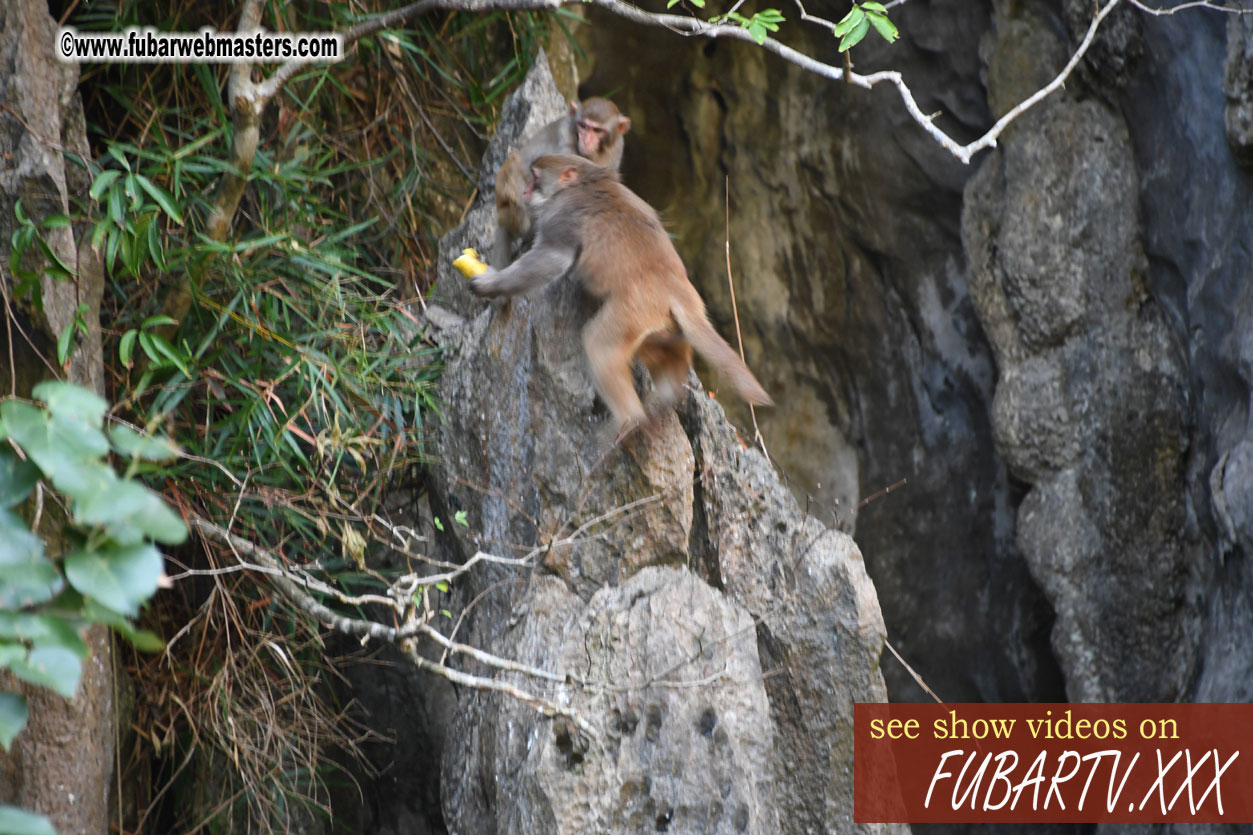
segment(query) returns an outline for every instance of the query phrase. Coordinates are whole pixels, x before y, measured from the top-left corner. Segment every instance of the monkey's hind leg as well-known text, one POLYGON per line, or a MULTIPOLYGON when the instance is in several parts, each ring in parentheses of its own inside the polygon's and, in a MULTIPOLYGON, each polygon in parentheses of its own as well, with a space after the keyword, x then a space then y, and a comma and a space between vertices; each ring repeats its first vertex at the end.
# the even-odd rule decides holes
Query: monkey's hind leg
POLYGON ((642 342, 637 355, 649 371, 653 381, 654 392, 646 409, 653 421, 663 418, 668 411, 676 406, 682 396, 691 365, 692 348, 683 335, 674 331, 667 330, 650 333, 642 342))
POLYGON ((630 365, 642 336, 637 328, 631 325, 629 313, 620 310, 610 301, 585 326, 582 333, 584 347, 596 390, 614 415, 621 436, 647 421, 647 415, 635 390, 630 365))

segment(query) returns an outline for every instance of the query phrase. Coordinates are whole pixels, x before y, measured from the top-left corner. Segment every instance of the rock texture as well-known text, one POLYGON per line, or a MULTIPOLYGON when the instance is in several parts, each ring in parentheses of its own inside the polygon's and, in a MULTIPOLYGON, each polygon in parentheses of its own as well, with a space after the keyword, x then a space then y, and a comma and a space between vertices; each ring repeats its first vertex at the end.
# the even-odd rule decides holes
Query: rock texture
POLYGON ((1247 701, 1253 698, 1253 659, 1243 638, 1253 632, 1253 612, 1247 603, 1253 590, 1253 534, 1247 509, 1253 507, 1253 474, 1247 464, 1253 433, 1249 409, 1253 387, 1253 298, 1249 280, 1253 272, 1253 176, 1234 153, 1224 126, 1228 103, 1222 93, 1224 47, 1243 50, 1240 31, 1225 18, 1207 16, 1190 20, 1147 21, 1143 26, 1147 60, 1126 91, 1123 104, 1131 130, 1139 175, 1145 248, 1150 260, 1149 284, 1184 352, 1193 399, 1187 461, 1184 535, 1198 548, 1203 584, 1198 604, 1204 613, 1203 629, 1197 640, 1198 670, 1189 696, 1199 701, 1247 701), (1173 55, 1173 66, 1159 66, 1160 56, 1173 55))
POLYGON ((466 509, 470 526, 451 531, 444 543, 461 559, 480 549, 510 556, 536 552, 534 570, 491 564, 457 589, 468 616, 458 637, 494 652, 566 676, 562 685, 515 679, 587 719, 595 733, 587 734, 566 719, 550 720, 516 701, 464 691, 443 754, 443 808, 448 831, 558 833, 662 831, 747 833, 858 832, 874 828, 852 823, 852 704, 886 697, 878 665, 884 630, 873 588, 853 540, 803 513, 757 449, 746 448, 699 385, 654 437, 642 434, 611 450, 607 411, 593 394, 578 335, 588 303, 569 279, 557 280, 531 298, 484 303, 471 300, 448 263, 465 245, 484 246, 493 230, 490 176, 511 141, 560 114, 562 105, 542 62, 508 105, 483 167, 483 199, 443 244, 443 273, 437 286, 450 356, 441 394, 447 406, 432 502, 440 516, 466 509))
MULTIPOLYGON (((1227 27, 1226 59, 1224 77, 1224 89, 1228 99, 1225 116, 1227 136, 1233 150, 1246 165, 1253 162, 1253 15, 1245 14, 1230 16, 1227 27)), ((1230 5, 1246 10, 1253 9, 1247 0, 1230 5)))
MULTIPOLYGON (((906 119, 895 93, 832 86, 745 45, 672 38, 595 15, 583 36, 589 56, 585 93, 614 90, 635 124, 624 162, 625 179, 662 211, 717 320, 729 323, 722 189, 729 181, 732 266, 749 359, 783 407, 764 417, 767 444, 815 511, 853 530, 874 578, 892 641, 945 699, 1248 699, 1253 691, 1253 656, 1240 647, 1253 626, 1249 597, 1253 540, 1253 435, 1249 407, 1253 381, 1253 182, 1249 170, 1249 19, 1200 9, 1160 18, 1127 7, 1114 13, 1067 88, 966 169, 951 161, 906 119), (857 510, 858 502, 903 477, 909 484, 857 510), (655 160, 680 160, 684 177, 655 160)), ((888 50, 869 38, 852 56, 859 70, 900 69, 926 111, 959 138, 971 137, 1055 75, 1086 30, 1093 8, 1081 0, 977 4, 935 0, 893 7, 903 38, 888 50)), ((892 661, 884 672, 898 699, 924 695, 892 661)), ((796 27, 788 42, 829 61, 835 55, 824 39, 807 43, 796 27)))
MULTIPOLYGON (((592 59, 583 93, 613 91, 634 121, 624 160, 624 180, 660 210, 693 277, 725 333, 734 331, 727 277, 724 190, 729 183, 731 264, 748 361, 781 405, 758 413, 769 450, 789 475, 788 484, 815 517, 854 530, 880 595, 891 640, 941 697, 954 701, 1061 698, 1064 688, 1049 646, 1052 612, 1017 549, 1014 520, 1021 491, 994 447, 991 416, 997 368, 969 293, 960 230, 963 185, 972 171, 949 157, 909 121, 893 91, 866 92, 824 81, 746 44, 678 39, 594 14, 583 36, 592 59), (906 485, 859 508, 860 502, 905 478, 906 485)), ((872 36, 853 52, 858 71, 895 68, 905 72, 924 112, 941 112, 940 123, 960 137, 973 135, 991 120, 981 76, 981 39, 991 23, 988 6, 956 0, 894 6, 903 39, 889 48, 872 36)), ((788 42, 825 60, 838 60, 823 30, 788 25, 788 42)), ((929 699, 895 660, 883 668, 897 698, 929 699)), ((749 416, 728 401, 731 416, 744 426, 749 416)), ((1039 56, 1017 52, 1020 65, 1033 68, 1039 56)))
MULTIPOLYGON (((999 374, 992 412, 995 443, 1017 477, 1032 486, 1018 508, 1017 537, 1023 556, 1057 612, 1052 645, 1066 675, 1068 697, 1077 701, 1176 700, 1185 696, 1196 666, 1195 644, 1201 620, 1194 556, 1183 540, 1186 428, 1190 405, 1181 351, 1146 287, 1147 259, 1142 248, 1135 206, 1138 186, 1125 123, 1103 102, 1064 94, 1021 121, 1002 148, 987 156, 967 188, 962 223, 973 299, 995 353, 999 374)), ((1056 39, 1038 23, 1028 26, 1038 39, 1056 39)))

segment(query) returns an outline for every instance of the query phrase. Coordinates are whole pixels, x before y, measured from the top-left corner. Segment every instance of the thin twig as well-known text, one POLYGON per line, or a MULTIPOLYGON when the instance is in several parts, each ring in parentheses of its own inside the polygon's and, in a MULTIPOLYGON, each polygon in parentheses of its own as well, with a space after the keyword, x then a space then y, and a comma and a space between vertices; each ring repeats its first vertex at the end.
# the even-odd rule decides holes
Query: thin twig
POLYGON ((1198 0, 1182 3, 1176 6, 1162 8, 1149 6, 1139 0, 1127 0, 1131 5, 1148 14, 1155 16, 1169 16, 1185 10, 1196 8, 1204 8, 1220 12, 1241 15, 1253 13, 1253 9, 1217 5, 1209 0, 1198 0))
POLYGON ((945 704, 926 683, 922 678, 903 658, 892 645, 891 642, 885 639, 885 645, 921 688, 939 704, 945 704))
POLYGON ((809 15, 800 0, 793 0, 800 13, 800 19, 804 22, 811 23, 825 27, 835 29, 836 23, 817 16, 809 15))
POLYGON ((891 492, 903 486, 907 483, 907 477, 902 477, 898 481, 879 490, 863 499, 858 503, 857 508, 859 510, 873 501, 887 495, 891 492))
MULTIPOLYGON (((730 235, 729 218, 729 176, 724 174, 724 192, 725 246, 726 268, 734 321, 741 360, 747 365, 745 355, 735 293, 731 263, 730 235)), ((753 404, 749 403, 750 416, 753 424, 755 441, 759 444, 768 461, 772 460, 765 443, 757 421, 753 404)))

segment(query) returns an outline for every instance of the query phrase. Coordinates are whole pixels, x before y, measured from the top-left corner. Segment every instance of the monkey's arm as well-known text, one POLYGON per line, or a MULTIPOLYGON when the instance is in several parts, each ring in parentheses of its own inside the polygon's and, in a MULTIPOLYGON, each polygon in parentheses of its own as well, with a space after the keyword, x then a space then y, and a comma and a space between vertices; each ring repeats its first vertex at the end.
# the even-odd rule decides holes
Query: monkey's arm
POLYGON ((565 274, 576 260, 577 250, 572 246, 549 242, 540 242, 506 269, 500 270, 491 267, 470 281, 470 289, 477 295, 487 297, 506 295, 512 296, 530 292, 565 274))

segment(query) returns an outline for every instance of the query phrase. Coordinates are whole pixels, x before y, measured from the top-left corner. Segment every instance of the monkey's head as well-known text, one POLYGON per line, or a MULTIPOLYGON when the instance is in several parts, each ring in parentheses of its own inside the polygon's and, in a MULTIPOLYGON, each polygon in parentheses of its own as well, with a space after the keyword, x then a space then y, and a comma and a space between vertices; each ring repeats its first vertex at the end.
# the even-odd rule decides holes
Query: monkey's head
POLYGON ((531 171, 531 178, 523 196, 533 209, 537 209, 562 191, 577 184, 591 182, 603 178, 616 179, 615 173, 580 157, 569 155, 545 155, 534 161, 531 171))
POLYGON ((536 159, 531 168, 531 177, 524 194, 524 199, 534 208, 538 208, 554 196, 561 190, 578 181, 579 177, 578 171, 580 163, 589 164, 580 158, 564 155, 547 155, 536 159))
POLYGON ((581 155, 600 164, 605 164, 605 160, 618 141, 630 128, 631 120, 621 114, 617 106, 607 99, 596 97, 584 100, 581 104, 570 103, 570 111, 578 133, 578 150, 581 155))

